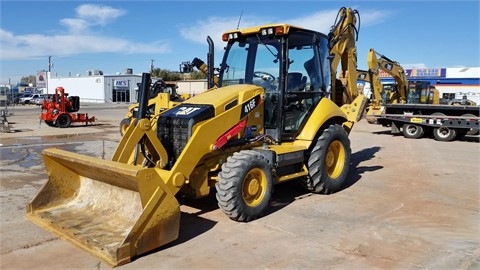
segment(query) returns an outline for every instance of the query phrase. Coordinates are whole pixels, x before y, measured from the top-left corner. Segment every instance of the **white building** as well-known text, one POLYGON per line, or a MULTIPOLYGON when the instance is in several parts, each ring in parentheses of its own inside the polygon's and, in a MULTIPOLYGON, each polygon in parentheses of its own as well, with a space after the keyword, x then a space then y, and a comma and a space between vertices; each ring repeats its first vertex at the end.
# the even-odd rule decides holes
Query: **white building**
MULTIPOLYGON (((131 74, 131 69, 127 69, 125 74, 105 75, 101 71, 95 70, 88 71, 85 76, 65 77, 52 76, 50 73, 48 77, 48 93, 54 93, 57 86, 62 86, 70 96, 80 96, 81 102, 102 103, 134 103, 138 102, 137 92, 138 88, 137 84, 141 83, 142 75, 131 74)), ((177 91, 180 95, 184 93, 191 94, 197 94, 203 91, 207 88, 207 80, 186 80, 177 82, 177 91)), ((152 77, 152 81, 157 80, 152 77)))
POLYGON ((56 87, 62 86, 70 96, 79 96, 82 102, 102 103, 123 102, 127 103, 136 102, 136 91, 137 83, 141 83, 141 75, 127 74, 105 75, 100 71, 94 70, 87 72, 87 76, 65 77, 57 77, 49 74, 48 78, 47 89, 48 93, 54 93, 56 87))

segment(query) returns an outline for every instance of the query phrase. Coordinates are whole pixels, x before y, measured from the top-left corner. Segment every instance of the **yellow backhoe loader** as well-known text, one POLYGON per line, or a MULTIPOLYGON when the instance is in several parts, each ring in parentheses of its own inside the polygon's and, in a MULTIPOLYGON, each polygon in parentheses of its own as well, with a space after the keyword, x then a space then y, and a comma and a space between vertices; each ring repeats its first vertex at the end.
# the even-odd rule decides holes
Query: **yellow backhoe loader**
POLYGON ((40 226, 74 243, 113 266, 124 264, 145 253, 177 239, 179 233, 189 228, 180 228, 180 206, 176 196, 204 197, 215 191, 219 207, 231 220, 247 222, 262 216, 269 204, 274 185, 297 178, 310 192, 327 194, 339 191, 347 178, 351 156, 349 134, 354 124, 362 118, 367 98, 358 94, 356 80, 356 48, 358 11, 347 8, 341 8, 329 35, 287 24, 271 24, 224 32, 222 38, 226 43, 223 59, 219 67, 218 85, 152 117, 147 117, 147 95, 151 79, 147 72, 142 75, 138 119, 128 127, 111 159, 104 160, 53 148, 44 150, 43 155, 49 180, 27 206, 26 217, 40 226), (341 61, 341 69, 337 78, 337 69, 341 61))

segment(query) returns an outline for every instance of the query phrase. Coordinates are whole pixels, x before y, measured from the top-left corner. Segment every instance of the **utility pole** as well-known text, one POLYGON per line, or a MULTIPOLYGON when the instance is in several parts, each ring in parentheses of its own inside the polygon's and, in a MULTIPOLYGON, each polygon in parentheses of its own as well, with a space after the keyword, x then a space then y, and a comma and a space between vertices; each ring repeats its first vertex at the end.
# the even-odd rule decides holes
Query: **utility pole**
POLYGON ((52 65, 51 60, 52 56, 48 56, 48 72, 51 72, 51 68, 53 64, 52 65))
POLYGON ((156 60, 152 59, 151 60, 151 64, 150 73, 153 73, 154 67, 154 61, 156 60))
POLYGON ((53 63, 51 61, 52 56, 48 56, 48 70, 46 78, 47 94, 48 96, 49 90, 49 80, 50 76, 51 68, 53 65, 53 63))

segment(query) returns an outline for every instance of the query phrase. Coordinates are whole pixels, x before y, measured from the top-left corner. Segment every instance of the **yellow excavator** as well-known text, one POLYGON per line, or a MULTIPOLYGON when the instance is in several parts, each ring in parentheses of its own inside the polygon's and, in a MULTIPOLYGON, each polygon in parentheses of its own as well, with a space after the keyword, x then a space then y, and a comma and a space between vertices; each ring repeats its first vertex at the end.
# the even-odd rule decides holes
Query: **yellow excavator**
POLYGON ((339 10, 337 18, 328 35, 288 24, 271 24, 223 32, 222 39, 226 44, 218 75, 218 85, 152 117, 147 117, 148 92, 151 82, 150 73, 143 73, 140 90, 138 116, 128 127, 111 159, 105 160, 54 148, 46 149, 42 154, 49 179, 27 206, 26 217, 36 224, 77 245, 113 266, 125 264, 152 250, 177 239, 180 229, 180 206, 176 196, 204 197, 215 191, 219 207, 230 219, 240 222, 247 222, 261 217, 269 205, 274 185, 296 179, 310 192, 328 194, 339 191, 347 178, 351 157, 349 134, 354 124, 362 118, 366 104, 366 97, 358 94, 356 80, 356 46, 359 12, 344 7, 339 10), (337 78, 337 69, 341 61, 341 69, 337 78))
POLYGON ((406 103, 427 104, 439 104, 439 97, 438 90, 430 86, 428 82, 412 81, 408 80, 404 69, 399 63, 377 52, 373 49, 370 49, 367 55, 368 70, 357 70, 357 78, 358 80, 370 83, 372 91, 372 97, 368 105, 367 110, 366 118, 369 123, 376 123, 377 117, 385 112, 385 104, 402 104, 406 103), (379 71, 383 71, 393 77, 395 82, 391 83, 381 83, 379 71))
POLYGON ((367 56, 368 71, 361 70, 357 70, 357 79, 362 81, 369 82, 372 90, 372 97, 368 105, 367 110, 366 118, 369 123, 376 123, 376 115, 379 115, 383 113, 385 109, 384 104, 399 103, 405 103, 408 84, 406 74, 402 66, 397 62, 390 59, 385 56, 378 53, 373 49, 370 49, 367 56), (384 71, 393 77, 396 83, 385 85, 381 83, 379 71, 384 71))

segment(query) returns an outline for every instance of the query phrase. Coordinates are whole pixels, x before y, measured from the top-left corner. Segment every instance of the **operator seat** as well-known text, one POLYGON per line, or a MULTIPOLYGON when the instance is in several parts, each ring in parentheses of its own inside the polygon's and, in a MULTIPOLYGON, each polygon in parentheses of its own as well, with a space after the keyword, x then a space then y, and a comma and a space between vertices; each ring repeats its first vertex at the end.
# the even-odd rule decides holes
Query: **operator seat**
MULTIPOLYGON (((302 100, 297 97, 295 93, 292 93, 292 97, 288 97, 291 96, 287 94, 285 110, 285 118, 284 129, 292 131, 298 129, 298 121, 301 117, 307 110, 304 105, 302 100)), ((307 78, 306 76, 299 72, 292 72, 287 74, 287 92, 295 92, 304 91, 306 86, 307 78)))
POLYGON ((304 63, 304 67, 307 72, 311 82, 311 87, 307 90, 319 89, 320 87, 321 82, 320 73, 314 62, 314 58, 313 57, 309 60, 308 60, 304 63))
POLYGON ((291 72, 293 73, 288 73, 287 78, 287 92, 294 91, 303 91, 305 88, 307 80, 307 76, 303 76, 303 74, 299 72, 291 72))

